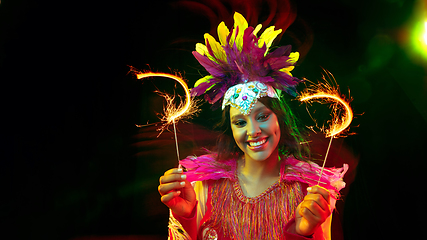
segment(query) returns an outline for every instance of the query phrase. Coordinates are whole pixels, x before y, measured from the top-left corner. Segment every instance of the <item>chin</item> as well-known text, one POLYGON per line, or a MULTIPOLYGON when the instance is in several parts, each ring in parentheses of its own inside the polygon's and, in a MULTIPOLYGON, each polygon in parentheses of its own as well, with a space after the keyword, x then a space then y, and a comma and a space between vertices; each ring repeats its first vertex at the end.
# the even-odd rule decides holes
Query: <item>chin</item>
POLYGON ((247 156, 255 161, 264 161, 269 158, 272 154, 272 151, 271 153, 267 153, 259 152, 257 153, 251 153, 247 154, 247 156))

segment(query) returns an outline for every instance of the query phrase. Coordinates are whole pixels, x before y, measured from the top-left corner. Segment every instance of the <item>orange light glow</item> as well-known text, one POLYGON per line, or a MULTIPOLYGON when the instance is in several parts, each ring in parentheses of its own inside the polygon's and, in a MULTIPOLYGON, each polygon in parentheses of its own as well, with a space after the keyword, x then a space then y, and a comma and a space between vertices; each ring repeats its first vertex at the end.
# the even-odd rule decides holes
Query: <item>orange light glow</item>
POLYGON ((326 133, 326 137, 330 137, 329 144, 325 156, 317 184, 319 186, 323 172, 333 138, 342 135, 346 130, 349 126, 352 121, 353 117, 353 113, 348 101, 344 100, 346 99, 340 95, 339 89, 333 76, 328 70, 324 70, 330 81, 334 80, 333 81, 334 85, 328 82, 324 74, 322 78, 324 82, 306 88, 299 98, 300 101, 310 103, 317 101, 323 103, 331 103, 332 113, 332 118, 330 127, 326 130, 323 126, 321 130, 326 133))
MULTIPOLYGON (((198 112, 195 101, 192 101, 191 95, 188 87, 185 81, 179 76, 171 74, 166 73, 144 72, 146 73, 140 71, 135 68, 130 66, 131 72, 135 74, 137 79, 141 79, 151 77, 161 77, 170 78, 180 83, 183 88, 185 92, 185 104, 181 103, 178 107, 175 106, 174 101, 175 97, 173 95, 169 95, 165 93, 160 93, 161 96, 165 98, 167 103, 164 109, 164 115, 161 120, 167 122, 157 130, 160 131, 159 136, 163 131, 169 124, 173 124, 174 133, 175 139, 175 144, 178 162, 180 159, 179 148, 177 136, 176 125, 177 121, 182 118, 198 112)), ((178 168, 181 168, 181 165, 179 164, 178 168)))
POLYGON ((147 73, 138 72, 136 75, 138 79, 150 77, 164 77, 173 79, 181 84, 185 92, 185 104, 181 104, 176 108, 173 103, 174 97, 165 94, 161 95, 166 98, 167 103, 167 107, 165 109, 165 115, 163 120, 167 121, 169 124, 185 116, 190 113, 194 113, 194 111, 189 111, 192 106, 191 95, 188 87, 185 81, 180 77, 172 74, 162 73, 147 72, 147 73))
MULTIPOLYGON (((329 83, 327 81, 323 75, 324 83, 320 83, 309 88, 304 91, 299 98, 300 101, 310 103, 316 101, 324 103, 332 103, 332 117, 331 124, 328 129, 321 129, 326 133, 326 137, 337 137, 344 132, 349 126, 352 121, 353 117, 353 112, 350 106, 348 101, 340 94, 338 87, 334 87, 329 83), (344 112, 341 114, 339 113, 344 112)), ((330 72, 325 71, 329 78, 335 80, 333 76, 330 72)))

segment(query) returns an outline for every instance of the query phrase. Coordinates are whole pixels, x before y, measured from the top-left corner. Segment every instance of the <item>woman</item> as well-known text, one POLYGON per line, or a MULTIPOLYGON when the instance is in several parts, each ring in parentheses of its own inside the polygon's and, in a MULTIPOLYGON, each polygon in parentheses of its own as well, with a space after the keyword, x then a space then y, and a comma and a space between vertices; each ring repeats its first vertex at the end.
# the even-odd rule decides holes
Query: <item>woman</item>
POLYGON ((292 114, 281 93, 285 91, 291 95, 296 95, 295 85, 300 81, 289 74, 298 58, 298 53, 291 53, 289 47, 281 47, 268 54, 271 43, 280 31, 270 27, 259 38, 256 36, 261 27, 250 28, 242 15, 236 13, 233 31, 229 32, 223 23, 218 26, 219 44, 209 35, 205 35, 206 45, 198 44, 193 54, 211 74, 197 82, 192 92, 196 95, 205 94, 205 99, 214 104, 222 98, 223 120, 222 126, 224 130, 218 141, 216 152, 198 157, 190 157, 180 162, 188 171, 184 173, 182 169, 175 168, 167 171, 160 179, 159 192, 162 196, 161 201, 171 209, 169 233, 171 239, 313 239, 329 239, 331 209, 335 206, 335 196, 344 185, 342 178, 346 169, 327 170, 321 179, 322 187, 316 185, 320 170, 318 166, 305 160, 308 156, 308 149, 300 144, 303 140, 297 128, 292 114))

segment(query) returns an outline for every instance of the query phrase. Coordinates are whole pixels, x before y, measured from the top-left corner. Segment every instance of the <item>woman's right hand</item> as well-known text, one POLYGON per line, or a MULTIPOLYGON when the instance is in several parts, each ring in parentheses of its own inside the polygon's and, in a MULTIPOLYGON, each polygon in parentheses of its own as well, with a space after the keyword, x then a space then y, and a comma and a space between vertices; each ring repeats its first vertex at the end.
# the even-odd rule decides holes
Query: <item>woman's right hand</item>
POLYGON ((165 172, 163 176, 161 176, 159 180, 160 184, 158 190, 161 196, 161 201, 173 211, 176 215, 184 217, 189 217, 191 214, 196 204, 196 195, 194 190, 190 182, 186 180, 186 175, 182 174, 183 170, 178 168, 174 168, 165 172))

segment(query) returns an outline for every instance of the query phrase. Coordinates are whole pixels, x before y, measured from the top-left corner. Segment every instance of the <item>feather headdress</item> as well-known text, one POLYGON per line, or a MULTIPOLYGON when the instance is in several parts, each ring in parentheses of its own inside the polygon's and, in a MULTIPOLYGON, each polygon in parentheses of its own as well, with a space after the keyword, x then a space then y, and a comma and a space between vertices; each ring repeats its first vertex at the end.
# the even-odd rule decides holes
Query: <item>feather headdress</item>
POLYGON ((254 28, 249 26, 246 20, 241 14, 236 12, 234 15, 234 26, 231 33, 223 21, 219 24, 218 29, 219 43, 209 33, 204 35, 205 41, 205 45, 200 43, 196 44, 196 50, 192 53, 198 61, 210 74, 198 80, 191 92, 193 96, 198 96, 204 94, 205 100, 216 107, 218 101, 222 98, 229 88, 235 85, 252 81, 257 81, 272 87, 275 89, 282 90, 293 96, 297 96, 296 86, 301 80, 295 77, 290 73, 299 57, 299 52, 291 52, 291 46, 282 46, 269 53, 269 51, 274 39, 281 33, 281 29, 275 30, 273 26, 268 27, 258 38, 257 35, 262 27, 261 23, 254 28))

